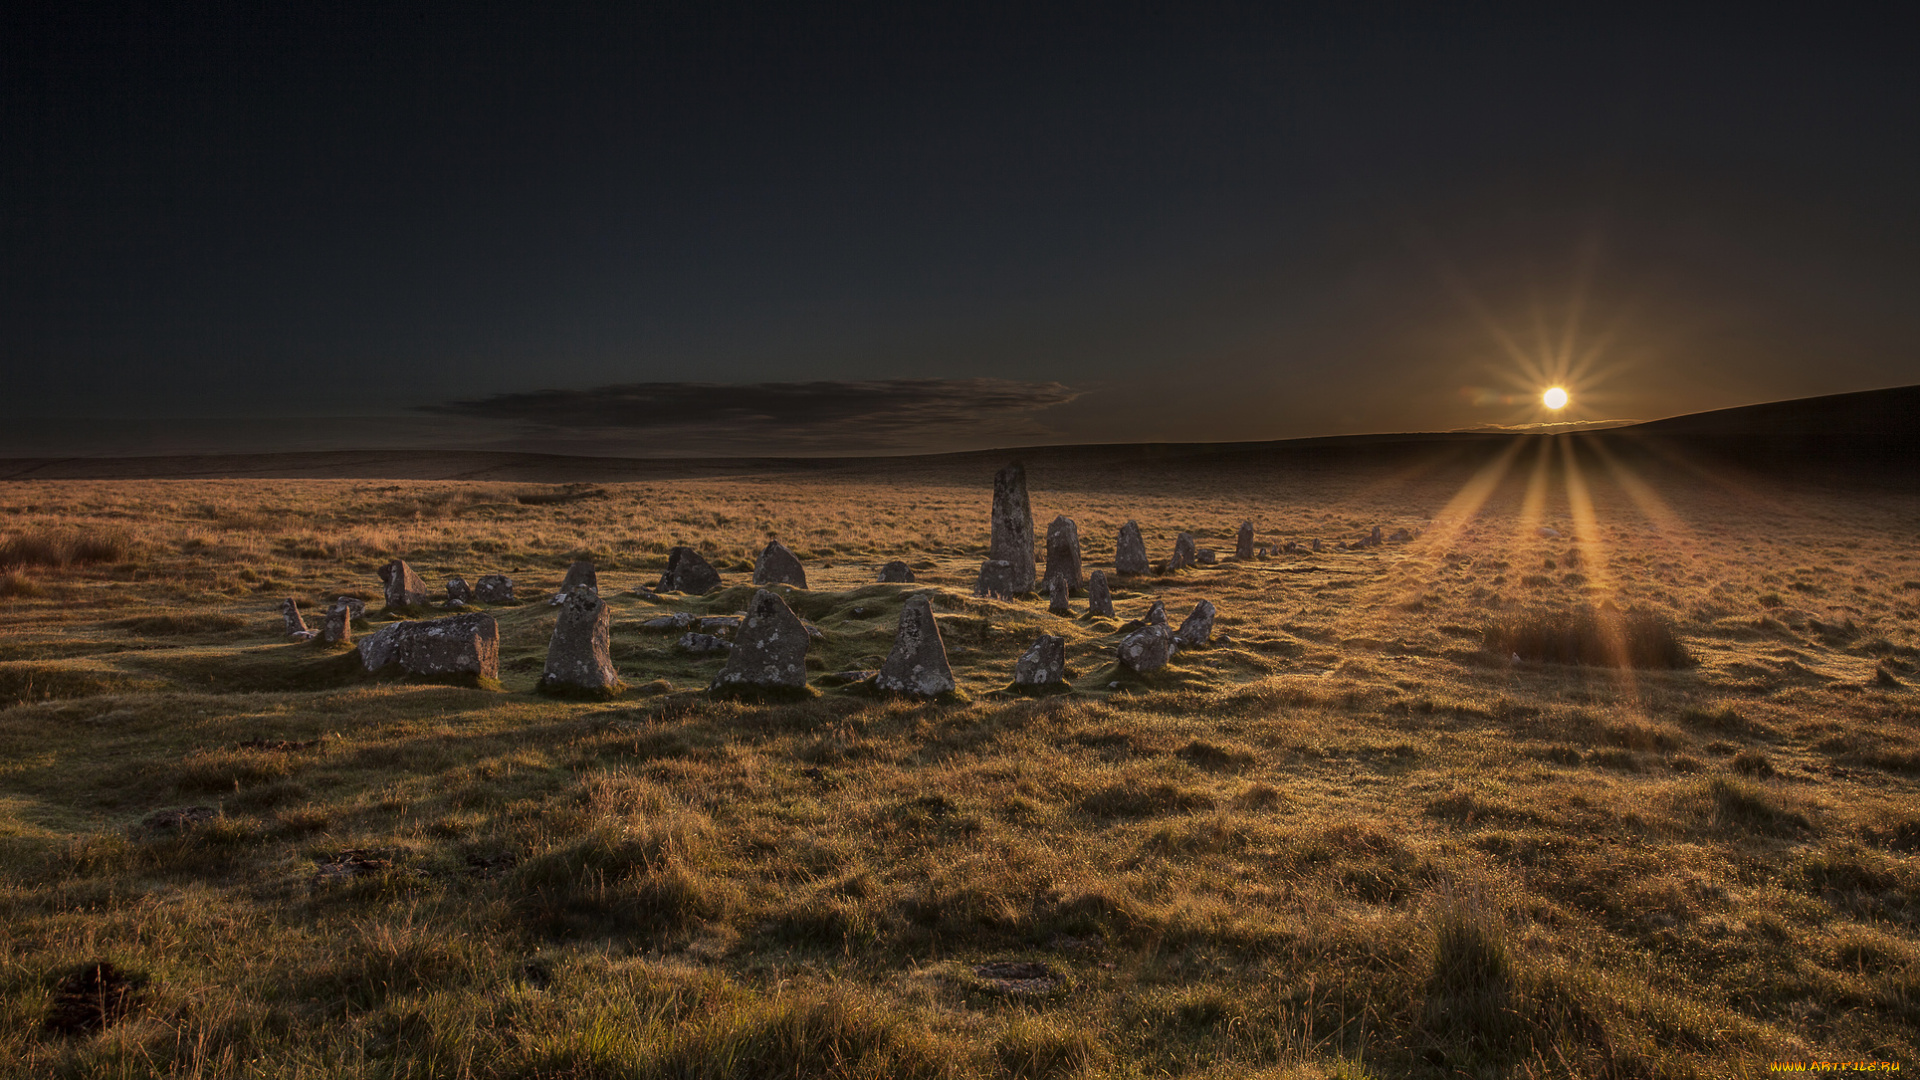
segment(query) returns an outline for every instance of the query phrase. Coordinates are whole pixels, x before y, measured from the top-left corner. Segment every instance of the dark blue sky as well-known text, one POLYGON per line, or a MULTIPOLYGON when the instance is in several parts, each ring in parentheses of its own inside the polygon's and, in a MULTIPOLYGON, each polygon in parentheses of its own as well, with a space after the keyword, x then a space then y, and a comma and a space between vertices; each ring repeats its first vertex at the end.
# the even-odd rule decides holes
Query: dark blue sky
POLYGON ((1073 8, 964 17, 691 5, 620 23, 514 17, 288 15, 245 18, 8 16, 0 36, 0 354, 13 411, 27 419, 358 414, 406 411, 608 447, 658 431, 662 409, 602 408, 611 384, 815 383, 728 428, 723 391, 641 393, 768 448, 803 445, 808 400, 859 400, 877 412, 828 411, 842 444, 932 414, 932 442, 1254 438, 1532 421, 1539 374, 1571 379, 1577 418, 1637 417, 1920 381, 1920 88, 1902 32, 1868 14, 1682 18, 1593 7, 1520 21, 1465 5, 1413 15, 1287 5, 1073 8), (569 400, 592 433, 566 430, 569 400))

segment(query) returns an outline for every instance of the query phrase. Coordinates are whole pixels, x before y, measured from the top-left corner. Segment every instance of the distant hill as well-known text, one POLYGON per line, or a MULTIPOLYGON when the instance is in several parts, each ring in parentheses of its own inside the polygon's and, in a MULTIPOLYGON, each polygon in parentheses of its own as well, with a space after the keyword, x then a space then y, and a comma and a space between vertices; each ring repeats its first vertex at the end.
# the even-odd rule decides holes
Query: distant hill
POLYGON ((1633 425, 1628 430, 1660 436, 1815 436, 1893 438, 1920 441, 1920 385, 1771 402, 1679 416, 1633 425))

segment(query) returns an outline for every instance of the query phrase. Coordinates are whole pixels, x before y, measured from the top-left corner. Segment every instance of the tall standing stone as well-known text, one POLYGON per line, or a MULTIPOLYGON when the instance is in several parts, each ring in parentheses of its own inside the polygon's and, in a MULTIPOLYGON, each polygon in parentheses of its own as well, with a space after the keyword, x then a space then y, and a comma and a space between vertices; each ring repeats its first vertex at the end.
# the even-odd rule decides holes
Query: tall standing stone
POLYGON ((341 598, 328 610, 322 633, 322 640, 329 644, 352 643, 351 623, 354 611, 345 603, 345 598, 341 598))
POLYGON ((875 686, 884 691, 922 697, 933 697, 954 691, 956 684, 950 669, 937 623, 932 613, 929 599, 924 594, 910 597, 902 607, 894 644, 875 681, 875 686))
POLYGON ((1375 525, 1372 529, 1369 538, 1367 542, 1369 546, 1380 546, 1383 542, 1383 531, 1381 526, 1375 525))
POLYGON ((1047 579, 1050 593, 1050 613, 1060 616, 1073 616, 1067 582, 1065 576, 1054 576, 1047 579))
POLYGON ((384 587, 386 608, 395 609, 424 606, 429 602, 424 582, 407 563, 401 560, 395 560, 380 570, 379 575, 384 587))
POLYGON ((1016 662, 1014 684, 1020 686, 1055 686, 1065 682, 1065 640, 1063 636, 1042 634, 1016 662))
POLYGON ((899 560, 887 562, 880 572, 878 580, 883 583, 913 583, 916 579, 913 570, 906 562, 899 560))
POLYGON ((1195 647, 1204 646, 1209 642, 1216 613, 1216 607, 1209 601, 1201 599, 1174 634, 1176 642, 1182 647, 1195 647))
POLYGON ((570 564, 559 589, 559 594, 566 596, 581 590, 592 590, 597 596, 598 590, 597 575, 595 567, 591 561, 579 560, 570 564))
POLYGON ((283 601, 282 612, 285 629, 288 636, 305 635, 309 632, 300 613, 295 599, 288 597, 283 601))
POLYGON ((659 592, 678 591, 699 596, 721 586, 720 574, 694 549, 687 546, 677 546, 670 550, 667 568, 656 588, 659 592))
POLYGON ((1196 565, 1197 561, 1197 553, 1194 540, 1190 533, 1182 532, 1177 535, 1173 554, 1166 565, 1166 570, 1170 572, 1196 565))
POLYGON ((805 660, 809 637, 801 621, 778 594, 762 589, 756 593, 734 635, 733 649, 724 668, 709 689, 717 691, 738 688, 773 689, 800 689, 806 684, 805 660))
POLYGON ((610 657, 610 617, 608 607, 594 588, 577 588, 566 593, 550 643, 540 687, 555 690, 578 690, 607 693, 619 690, 621 683, 610 657))
POLYGON ((1313 538, 1311 545, 1311 551, 1315 553, 1321 553, 1323 550, 1323 544, 1320 538, 1313 538))
POLYGON ((1042 581, 1049 580, 1057 576, 1065 579, 1070 590, 1081 588, 1083 584, 1081 551, 1077 526, 1073 520, 1064 516, 1057 516, 1049 526, 1046 538, 1046 566, 1042 581))
POLYGON ((1143 537, 1136 522, 1130 519, 1119 530, 1116 547, 1115 564, 1116 572, 1121 575, 1139 576, 1151 572, 1143 537))
POLYGON ((1089 614, 1093 616, 1111 618, 1115 615, 1108 583, 1104 570, 1095 569, 1091 575, 1088 588, 1089 600, 1089 614))
POLYGON ((989 559, 1011 563, 1013 593, 1032 593, 1035 583, 1034 529, 1024 467, 1015 461, 996 473, 992 510, 992 531, 989 559))
POLYGON ((1250 560, 1255 557, 1254 544, 1254 529, 1251 522, 1243 522, 1239 527, 1236 539, 1236 545, 1235 558, 1239 560, 1250 560))
POLYGON ((808 589, 805 571, 798 559, 779 540, 771 540, 756 559, 752 582, 756 586, 785 584, 801 589, 808 589))

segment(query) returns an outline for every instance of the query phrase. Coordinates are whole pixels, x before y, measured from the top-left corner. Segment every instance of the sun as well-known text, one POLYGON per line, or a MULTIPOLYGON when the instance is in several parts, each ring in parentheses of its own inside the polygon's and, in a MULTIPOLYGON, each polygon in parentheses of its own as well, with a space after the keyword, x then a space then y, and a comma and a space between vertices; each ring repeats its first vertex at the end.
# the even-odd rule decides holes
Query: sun
POLYGON ((1546 390, 1542 396, 1542 402, 1548 409, 1557 411, 1565 407, 1570 401, 1568 392, 1563 388, 1555 386, 1546 390))

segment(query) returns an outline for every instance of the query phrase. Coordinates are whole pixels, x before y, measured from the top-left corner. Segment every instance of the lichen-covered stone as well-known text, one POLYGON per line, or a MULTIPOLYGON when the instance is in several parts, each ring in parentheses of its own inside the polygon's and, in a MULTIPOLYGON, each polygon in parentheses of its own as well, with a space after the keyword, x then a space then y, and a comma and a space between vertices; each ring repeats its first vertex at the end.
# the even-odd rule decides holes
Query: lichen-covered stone
POLYGON ((1236 540, 1235 558, 1241 560, 1249 560, 1255 557, 1254 540, 1254 528, 1251 522, 1242 522, 1237 531, 1236 540))
POLYGON ((1200 600, 1175 633, 1175 639, 1180 647, 1198 647, 1206 645, 1210 640, 1216 612, 1215 606, 1208 600, 1200 600))
POLYGON ((297 601, 293 598, 289 597, 284 599, 281 607, 286 634, 290 637, 298 636, 305 637, 309 632, 299 611, 297 601))
POLYGON ((1115 565, 1116 572, 1121 575, 1132 576, 1144 575, 1150 572, 1150 565, 1141 532, 1136 522, 1130 519, 1119 530, 1116 546, 1115 565))
POLYGON ((720 576, 703 556, 691 547, 679 546, 670 549, 667 568, 656 588, 661 592, 675 591, 695 595, 700 595, 720 587, 722 583, 720 576))
POLYGON ((1155 600, 1143 620, 1144 624, 1167 625, 1168 620, 1164 601, 1155 600))
POLYGON ((338 596, 334 603, 335 607, 343 606, 347 608, 350 614, 350 618, 361 619, 365 618, 366 602, 358 597, 338 596))
POLYGON ((610 657, 610 613, 594 588, 577 586, 566 594, 550 642, 541 684, 543 688, 607 693, 620 689, 621 682, 610 657))
POLYGON ((681 636, 676 643, 676 649, 697 654, 721 653, 730 652, 733 647, 731 643, 719 636, 690 631, 681 636))
POLYGON ((1001 469, 996 475, 992 508, 990 561, 1007 561, 1011 566, 1012 593, 1032 592, 1035 585, 1034 531, 1024 467, 1016 461, 1001 469))
POLYGON ((656 630, 686 630, 694 624, 697 617, 689 612, 675 612, 643 621, 640 625, 641 629, 656 630))
POLYGON ((481 575, 476 581, 474 593, 476 600, 482 603, 508 603, 515 599, 515 583, 512 578, 498 574, 481 575))
POLYGON ((1147 624, 1124 639, 1118 649, 1119 663, 1136 672, 1147 672, 1163 667, 1169 662, 1176 648, 1172 631, 1163 622, 1147 624))
POLYGON ((933 697, 954 691, 956 684, 949 665, 941 636, 928 599, 924 594, 908 598, 902 608, 894 644, 875 681, 875 686, 884 691, 920 697, 933 697))
POLYGON ((878 581, 884 583, 913 583, 916 579, 914 572, 906 562, 898 560, 887 562, 880 572, 878 581))
POLYGON ((1073 612, 1070 602, 1070 596, 1066 578, 1062 575, 1048 578, 1050 597, 1049 613, 1059 616, 1071 616, 1073 612))
POLYGON ((383 584, 386 608, 397 609, 424 606, 429 602, 424 582, 407 563, 401 560, 395 560, 380 570, 379 577, 383 584))
POLYGON ((498 625, 490 614, 466 613, 436 619, 390 623, 361 641, 359 649, 366 670, 373 673, 395 665, 408 674, 424 676, 470 675, 487 680, 498 679, 498 625))
POLYGON ((1009 599, 1018 591, 1016 587, 1016 570, 1008 560, 989 559, 982 563, 975 589, 975 596, 1009 599))
POLYGON ((475 597, 474 591, 465 579, 461 577, 455 577, 446 580, 446 592, 449 603, 465 604, 474 601, 475 597))
POLYGON ((1046 565, 1042 580, 1046 581, 1056 577, 1064 577, 1070 590, 1082 588, 1083 583, 1081 550, 1077 526, 1073 520, 1064 516, 1057 516, 1049 526, 1046 538, 1046 565))
POLYGON ((353 616, 352 610, 343 601, 347 598, 342 598, 328 610, 321 634, 322 640, 330 644, 352 643, 351 623, 353 616))
POLYGON ((1063 636, 1042 634, 1016 662, 1014 684, 1022 686, 1049 686, 1065 683, 1065 640, 1063 636))
POLYGON ((712 685, 713 691, 740 688, 775 689, 803 688, 806 681, 805 661, 809 638, 801 621, 778 594, 763 589, 756 592, 736 633, 726 666, 712 685))
POLYGON ((1111 618, 1115 616, 1107 577, 1103 570, 1094 570, 1090 578, 1088 587, 1089 605, 1089 615, 1111 618))
POLYGON ((1194 540, 1190 533, 1182 532, 1177 535, 1173 553, 1166 565, 1166 570, 1170 572, 1193 566, 1197 561, 1197 553, 1194 540))
POLYGON ((756 587, 783 583, 800 589, 808 589, 805 571, 798 559, 779 540, 771 540, 756 559, 752 582, 756 587))

